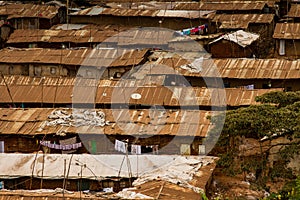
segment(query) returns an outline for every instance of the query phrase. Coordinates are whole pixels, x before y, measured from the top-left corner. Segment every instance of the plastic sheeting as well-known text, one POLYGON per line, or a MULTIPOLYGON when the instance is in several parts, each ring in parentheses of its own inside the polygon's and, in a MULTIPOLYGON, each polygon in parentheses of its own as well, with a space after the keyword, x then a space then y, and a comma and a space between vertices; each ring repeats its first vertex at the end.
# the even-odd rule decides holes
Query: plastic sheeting
MULTIPOLYGON (((71 155, 65 154, 43 154, 29 154, 0 154, 0 163, 7 163, 4 165, 0 165, 0 178, 5 179, 29 176, 40 178, 43 171, 43 179, 62 179, 64 176, 64 163, 66 163, 67 169, 70 163, 69 179, 79 179, 82 172, 82 178, 87 179, 94 179, 99 180, 111 177, 118 177, 119 171, 121 167, 120 177, 129 177, 127 162, 123 162, 122 168, 121 165, 124 155, 101 155, 79 154, 74 154, 71 160, 71 155)), ((215 161, 214 157, 202 156, 191 156, 161 155, 129 155, 128 157, 130 164, 133 177, 140 177, 134 184, 141 184, 146 181, 160 177, 171 182, 178 181, 178 180, 183 184, 191 180, 195 172, 202 166, 215 161)))

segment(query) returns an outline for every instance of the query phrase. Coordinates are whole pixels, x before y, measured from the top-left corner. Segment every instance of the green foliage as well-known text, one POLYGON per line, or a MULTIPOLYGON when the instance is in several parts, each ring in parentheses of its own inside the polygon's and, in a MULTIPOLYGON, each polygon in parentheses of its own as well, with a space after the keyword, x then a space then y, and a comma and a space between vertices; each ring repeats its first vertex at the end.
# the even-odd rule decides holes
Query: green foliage
MULTIPOLYGON (((227 111, 224 124, 221 135, 217 144, 218 153, 222 152, 218 165, 223 168, 226 173, 230 175, 234 175, 237 173, 235 165, 235 160, 238 160, 238 145, 240 138, 252 138, 260 140, 262 138, 267 136, 270 140, 279 136, 284 136, 290 139, 290 143, 280 150, 279 159, 279 163, 275 165, 270 169, 268 174, 266 173, 268 154, 263 152, 257 157, 250 158, 239 165, 240 169, 245 172, 258 172, 258 174, 265 177, 257 178, 257 182, 261 181, 262 185, 266 177, 271 177, 272 179, 281 178, 293 179, 294 177, 291 171, 286 166, 295 154, 299 154, 300 150, 300 142, 295 139, 300 138, 300 92, 272 92, 256 98, 257 102, 263 102, 259 105, 254 105, 244 108, 240 108, 235 110, 227 111)), ((224 116, 211 117, 211 122, 219 128, 220 123, 224 120, 224 116)), ((299 181, 299 191, 300 189, 300 179, 299 181)), ((292 190, 297 191, 296 187, 292 190)))
POLYGON ((257 102, 266 103, 270 103, 277 104, 281 107, 286 107, 284 106, 290 105, 298 101, 300 101, 300 92, 281 92, 277 91, 275 92, 271 92, 255 98, 257 102))

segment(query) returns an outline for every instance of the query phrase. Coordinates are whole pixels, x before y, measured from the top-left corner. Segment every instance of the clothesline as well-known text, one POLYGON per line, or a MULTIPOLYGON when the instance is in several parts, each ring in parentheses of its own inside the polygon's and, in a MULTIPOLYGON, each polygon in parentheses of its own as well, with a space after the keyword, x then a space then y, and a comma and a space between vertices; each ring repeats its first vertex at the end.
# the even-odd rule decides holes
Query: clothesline
MULTIPOLYGON (((143 146, 134 144, 128 145, 128 143, 127 142, 119 141, 120 140, 115 140, 115 150, 120 152, 125 153, 128 151, 128 147, 130 147, 131 151, 129 152, 132 154, 142 154, 142 147, 143 146)), ((158 154, 158 145, 147 145, 149 146, 145 146, 152 149, 153 153, 158 154)))
POLYGON ((66 145, 58 144, 50 143, 50 141, 40 141, 40 144, 47 147, 54 149, 63 150, 68 150, 77 149, 81 147, 82 147, 82 143, 81 142, 72 144, 64 144, 66 145))
POLYGON ((204 34, 208 32, 208 26, 209 25, 205 24, 200 26, 190 28, 184 29, 181 31, 178 32, 182 35, 200 34, 204 34))

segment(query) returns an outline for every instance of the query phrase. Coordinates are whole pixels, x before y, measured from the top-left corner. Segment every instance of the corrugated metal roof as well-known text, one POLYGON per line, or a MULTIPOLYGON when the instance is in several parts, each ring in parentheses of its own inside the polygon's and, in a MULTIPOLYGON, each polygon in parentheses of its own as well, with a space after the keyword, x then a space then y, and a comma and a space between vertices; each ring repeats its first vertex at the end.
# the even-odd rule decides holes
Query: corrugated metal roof
MULTIPOLYGON (((272 91, 280 91, 283 89, 263 89, 247 90, 239 88, 226 88, 224 94, 222 93, 222 89, 204 88, 195 87, 193 88, 174 86, 162 87, 164 80, 164 76, 146 76, 146 78, 142 80, 131 80, 119 82, 118 81, 102 80, 95 84, 91 82, 91 85, 98 85, 95 102, 103 104, 131 104, 177 106, 197 105, 204 106, 219 106, 226 103, 229 106, 236 106, 256 104, 255 99, 256 96, 272 91), (211 101, 211 99, 216 93, 225 95, 226 92, 226 102, 211 101), (142 97, 136 101, 130 97, 134 93, 139 93, 142 97)), ((51 78, 45 77, 43 86, 41 83, 41 78, 34 78, 19 76, 6 76, 5 78, 11 93, 14 102, 49 103, 72 103, 72 95, 74 91, 75 78, 51 78)), ((0 92, 1 90, 0 102, 5 103, 10 103, 11 101, 9 96, 3 79, 0 79, 0 92)), ((79 83, 77 80, 76 84, 89 86, 86 81, 79 83)), ((86 87, 82 88, 86 90, 86 87)))
POLYGON ((246 46, 250 45, 259 38, 259 35, 257 34, 252 33, 243 31, 244 30, 238 30, 238 31, 231 33, 230 33, 223 35, 215 40, 209 43, 210 44, 217 42, 224 39, 225 40, 231 41, 245 48, 246 46))
POLYGON ((200 10, 200 7, 202 3, 198 2, 178 2, 174 3, 175 5, 174 10, 200 10))
POLYGON ((50 5, 46 5, 26 4, 6 4, 8 5, 4 5, 0 6, 0 15, 3 15, 8 16, 9 20, 11 18, 30 17, 48 18, 49 19, 53 18, 58 12, 59 7, 50 5))
POLYGON ((135 9, 142 9, 151 10, 149 9, 156 10, 160 9, 164 10, 166 9, 168 10, 173 9, 176 4, 175 2, 163 2, 151 1, 149 2, 137 2, 139 3, 133 2, 125 2, 127 3, 122 2, 118 2, 106 3, 106 5, 112 8, 118 8, 135 9))
POLYGON ((238 2, 240 3, 257 2, 261 2, 265 3, 270 7, 275 7, 275 4, 280 2, 280 0, 238 0, 240 1, 232 0, 212 0, 209 2, 221 2, 234 3, 238 2))
POLYGON ((291 60, 275 59, 216 59, 214 63, 217 67, 219 72, 223 78, 233 78, 240 79, 238 78, 249 79, 291 79, 300 78, 300 62, 296 60, 292 61, 291 60))
POLYGON ((119 31, 119 32, 127 30, 135 27, 130 26, 118 25, 110 24, 112 25, 107 25, 89 24, 58 24, 51 27, 51 30, 90 30, 88 31, 92 30, 107 31, 105 30, 115 31, 119 31))
POLYGON ((300 4, 291 4, 291 7, 288 13, 287 14, 288 17, 299 18, 300 16, 300 4))
POLYGON ((117 31, 109 30, 104 31, 94 30, 36 30, 24 29, 26 30, 16 29, 10 36, 8 41, 7 42, 8 44, 17 43, 23 43, 42 42, 53 43, 57 42, 62 43, 62 42, 81 43, 95 42, 98 43, 105 41, 106 39, 115 35, 119 33, 117 31))
POLYGON ((276 23, 276 26, 274 31, 273 38, 278 39, 300 39, 300 23, 276 23))
MULTIPOLYGON (((223 78, 242 79, 293 79, 300 78, 300 62, 297 60, 273 59, 261 59, 239 58, 211 59, 203 59, 202 68, 200 73, 196 72, 191 72, 190 70, 184 69, 180 66, 190 64, 190 62, 183 57, 175 56, 166 56, 164 52, 162 52, 155 54, 157 59, 156 61, 150 61, 145 64, 152 64, 151 74, 168 74, 170 68, 176 70, 179 74, 184 76, 203 77, 209 77, 218 75, 223 78), (161 65, 169 66, 162 68, 161 65)), ((194 58, 189 56, 188 58, 194 58)))
POLYGON ((264 2, 257 2, 251 1, 243 2, 240 1, 236 2, 203 2, 203 4, 201 4, 199 9, 204 10, 216 10, 221 11, 232 10, 262 10, 265 6, 268 3, 264 2))
POLYGON ((247 29, 249 25, 249 22, 245 21, 223 21, 219 27, 219 29, 247 29))
MULTIPOLYGON (((67 134, 82 133, 89 133, 115 135, 115 134, 126 135, 150 135, 154 134, 154 130, 158 130, 154 135, 166 135, 189 136, 195 136, 205 137, 208 131, 212 125, 207 117, 216 114, 216 112, 212 113, 211 111, 195 110, 150 110, 146 109, 138 110, 116 109, 102 109, 101 111, 105 113, 105 120, 109 121, 109 125, 102 127, 97 127, 85 125, 77 128, 72 126, 59 125, 53 126, 42 126, 45 121, 49 120, 48 117, 54 110, 63 110, 61 109, 35 108, 27 109, 6 109, 2 108, 0 111, 0 134, 23 134, 27 135, 46 134, 56 134, 59 130, 67 134), (190 131, 192 132, 185 131, 177 132, 179 127, 186 126, 187 130, 196 124, 199 124, 198 131, 190 131), (121 122, 128 124, 126 130, 119 128, 121 122), (154 111, 156 116, 162 116, 162 118, 153 118, 154 111), (84 132, 80 132, 80 130, 87 130, 84 132)), ((62 109, 68 113, 72 114, 72 109, 62 109)))
POLYGON ((0 50, 0 63, 43 63, 52 64, 75 65, 105 66, 115 67, 118 66, 127 66, 136 65, 140 64, 144 57, 148 51, 147 49, 141 50, 115 49, 80 49, 76 50, 72 49, 50 49, 31 48, 27 49, 4 49, 0 50), (101 63, 98 62, 101 60, 101 63))
POLYGON ((201 18, 213 12, 205 11, 188 11, 180 10, 182 11, 168 10, 145 10, 135 9, 115 8, 104 8, 97 6, 94 7, 85 9, 85 10, 80 11, 72 13, 70 14, 73 15, 84 15, 88 16, 97 15, 102 15, 123 16, 134 16, 155 17, 167 17, 186 18, 192 19, 195 18, 201 18))
POLYGON ((234 29, 241 28, 245 29, 248 28, 249 23, 258 24, 262 24, 260 23, 267 24, 271 23, 274 19, 275 14, 216 14, 213 20, 213 22, 217 22, 222 24, 221 25, 219 28, 230 28, 234 29))

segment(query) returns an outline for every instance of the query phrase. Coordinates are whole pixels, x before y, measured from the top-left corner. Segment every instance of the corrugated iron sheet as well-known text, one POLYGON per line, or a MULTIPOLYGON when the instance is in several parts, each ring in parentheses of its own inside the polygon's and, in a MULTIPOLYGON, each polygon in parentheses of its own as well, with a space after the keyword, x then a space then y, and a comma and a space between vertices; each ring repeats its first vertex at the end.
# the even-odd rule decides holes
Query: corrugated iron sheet
MULTIPOLYGON (((183 57, 175 56, 163 56, 166 54, 156 54, 157 60, 155 61, 150 61, 148 64, 152 63, 151 74, 168 74, 169 70, 168 67, 176 70, 179 74, 184 76, 203 77, 212 77, 219 76, 223 78, 242 79, 291 79, 300 78, 300 62, 297 60, 275 59, 261 59, 239 58, 213 59, 204 59, 202 66, 202 71, 199 73, 189 71, 180 67, 182 65, 190 64, 190 62, 183 57), (164 68, 160 67, 161 65, 169 66, 164 68)), ((193 58, 192 56, 187 58, 193 58)))
POLYGON ((82 64, 93 66, 108 66, 112 67, 121 66, 125 66, 138 65, 144 58, 148 50, 137 50, 115 49, 77 49, 79 50, 71 49, 50 49, 31 48, 27 49, 4 49, 0 50, 0 63, 43 63, 52 64, 75 65, 84 65, 82 64), (98 62, 101 61, 101 63, 98 62))
POLYGON ((237 1, 239 2, 204 2, 204 3, 200 5, 199 9, 202 10, 220 10, 218 11, 227 10, 233 10, 231 11, 238 10, 262 10, 267 3, 265 2, 257 2, 251 1, 243 2, 237 1))
POLYGON ((200 18, 204 17, 210 13, 213 13, 208 11, 183 10, 177 11, 179 10, 160 10, 148 9, 150 10, 142 9, 135 9, 115 8, 103 8, 99 6, 95 6, 95 7, 85 9, 77 12, 71 13, 71 15, 85 15, 87 16, 100 15, 125 16, 133 16, 154 17, 164 17, 183 18, 187 18, 191 19, 196 18, 200 18))
POLYGON ((169 10, 173 9, 176 4, 175 2, 159 2, 153 1, 147 2, 143 1, 145 2, 141 2, 137 3, 133 2, 128 3, 128 2, 125 3, 121 2, 117 2, 107 3, 106 5, 112 8, 120 8, 133 9, 137 9, 158 10, 162 9, 163 10, 165 9, 169 10))
POLYGON ((19 43, 45 42, 50 43, 61 43, 65 42, 76 43, 87 43, 92 42, 99 43, 105 41, 106 39, 111 37, 119 33, 120 32, 112 30, 108 30, 102 31, 93 29, 91 30, 85 30, 87 29, 81 30, 33 30, 27 29, 23 30, 19 29, 13 32, 10 36, 8 41, 7 42, 8 44, 19 43))
POLYGON ((280 59, 218 59, 214 62, 218 68, 219 72, 223 78, 235 78, 258 79, 263 79, 267 78, 272 79, 291 79, 295 78, 300 77, 300 73, 299 71, 300 67, 300 63, 296 60, 293 61, 280 59))
POLYGON ((291 4, 291 7, 287 15, 288 17, 299 18, 300 16, 300 4, 291 4))
POLYGON ((223 21, 219 27, 221 29, 247 29, 249 25, 249 22, 245 21, 247 22, 243 21, 223 21))
POLYGON ((174 3, 176 4, 174 8, 174 10, 200 10, 200 7, 202 3, 198 2, 178 2, 174 3))
MULTIPOLYGON (((256 104, 255 97, 271 91, 280 91, 283 89, 263 89, 247 90, 239 88, 235 88, 225 89, 225 93, 223 94, 222 89, 204 88, 200 88, 196 87, 192 88, 182 87, 163 87, 156 84, 163 85, 164 80, 164 76, 154 77, 150 76, 142 80, 118 82, 117 81, 101 80, 97 83, 90 82, 91 86, 98 85, 97 91, 95 91, 96 95, 95 102, 101 104, 130 104, 176 106, 200 105, 201 106, 219 106, 225 103, 229 106, 236 106, 256 104), (216 94, 226 95, 226 99, 224 102, 211 100, 216 94), (134 93, 139 93, 142 98, 135 100, 130 96, 134 93)), ((66 78, 62 79, 58 78, 45 78, 44 84, 41 85, 40 78, 19 77, 14 76, 5 78, 11 93, 14 102, 33 103, 66 103, 71 104, 74 91, 75 78, 66 78)), ((5 103, 10 103, 11 101, 9 96, 3 79, 0 79, 0 92, 1 90, 0 102, 5 103)), ((84 80, 86 87, 83 87, 84 91, 90 85, 84 80)), ((78 83, 77 84, 82 85, 82 83, 78 83)), ((85 102, 83 98, 82 102, 85 102)))
POLYGON ((240 28, 244 29, 248 28, 249 23, 258 24, 270 24, 274 19, 275 14, 216 14, 213 20, 213 22, 221 23, 221 26, 218 28, 225 28, 223 29, 230 28, 235 29, 240 28))
MULTIPOLYGON (((0 134, 23 134, 27 135, 44 134, 56 134, 59 130, 68 134, 81 133, 80 129, 88 133, 115 135, 115 134, 128 135, 128 134, 149 135, 153 134, 155 129, 159 130, 154 134, 165 135, 179 135, 185 136, 190 135, 188 131, 180 131, 184 125, 188 130, 191 126, 195 128, 195 124, 199 124, 202 126, 197 126, 199 129, 196 136, 205 137, 209 129, 212 125, 207 117, 213 114, 211 111, 195 110, 155 110, 157 111, 146 110, 106 109, 102 109, 106 116, 106 120, 110 121, 110 124, 103 127, 99 127, 85 126, 76 128, 71 126, 63 126, 59 125, 55 126, 46 126, 41 129, 41 125, 46 121, 49 120, 48 117, 54 109, 43 108, 21 109, 4 109, 0 109, 0 134), (128 124, 127 132, 126 132, 116 125, 121 122, 128 124), (164 120, 156 121, 160 119, 152 119, 153 112, 156 112, 157 116, 162 116, 164 120), (130 119, 127 118, 129 115, 130 119)), ((73 113, 71 109, 63 109, 69 113, 73 113)), ((194 131, 190 132, 194 136, 194 131)))
POLYGON ((4 5, 0 6, 0 15, 8 16, 8 19, 12 18, 29 17, 33 17, 46 18, 50 19, 54 17, 55 17, 58 12, 59 7, 50 5, 45 5, 27 4, 6 4, 8 5, 4 5))
POLYGON ((300 39, 300 23, 276 23, 276 26, 274 31, 273 38, 278 39, 300 39))
POLYGON ((243 3, 243 2, 247 3, 252 1, 253 2, 262 2, 266 3, 269 7, 275 7, 275 4, 280 2, 280 0, 258 0, 260 1, 254 0, 204 0, 201 2, 217 2, 232 3, 243 3))

